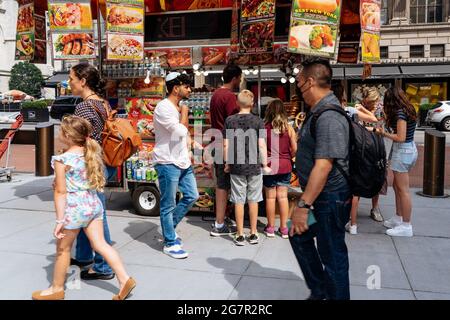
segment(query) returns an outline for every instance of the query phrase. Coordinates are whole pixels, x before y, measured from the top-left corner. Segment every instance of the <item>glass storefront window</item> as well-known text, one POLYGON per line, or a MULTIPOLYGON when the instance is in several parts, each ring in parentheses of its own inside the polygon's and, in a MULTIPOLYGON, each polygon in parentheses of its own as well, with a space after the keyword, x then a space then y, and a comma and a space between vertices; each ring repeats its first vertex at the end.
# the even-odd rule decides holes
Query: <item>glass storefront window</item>
POLYGON ((439 101, 446 100, 447 98, 447 82, 414 82, 412 83, 406 83, 405 87, 405 91, 407 95, 409 100, 414 106, 418 113, 420 106, 424 107, 424 105, 435 104, 439 101))

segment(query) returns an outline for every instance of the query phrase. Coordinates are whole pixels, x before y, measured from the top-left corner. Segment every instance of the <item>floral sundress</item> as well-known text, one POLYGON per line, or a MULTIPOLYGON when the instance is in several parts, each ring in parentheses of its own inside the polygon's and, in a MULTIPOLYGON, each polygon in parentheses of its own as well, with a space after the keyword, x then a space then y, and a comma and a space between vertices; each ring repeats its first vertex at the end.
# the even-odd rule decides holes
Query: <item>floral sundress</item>
POLYGON ((90 189, 87 177, 87 170, 84 155, 70 152, 67 152, 61 155, 53 156, 51 162, 52 167, 54 168, 54 162, 58 161, 67 166, 65 175, 66 181, 66 187, 67 193, 64 220, 64 229, 78 229, 87 227, 92 220, 97 219, 103 219, 103 205, 97 194, 97 191, 90 189))

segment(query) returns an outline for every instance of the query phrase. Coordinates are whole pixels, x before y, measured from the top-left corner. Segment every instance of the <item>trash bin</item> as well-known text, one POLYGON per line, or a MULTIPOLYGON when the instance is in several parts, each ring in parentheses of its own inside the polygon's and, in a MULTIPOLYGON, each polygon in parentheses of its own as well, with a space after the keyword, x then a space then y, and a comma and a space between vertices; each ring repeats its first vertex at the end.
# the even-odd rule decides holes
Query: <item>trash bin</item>
POLYGON ((444 192, 445 164, 445 140, 446 136, 443 133, 433 129, 434 130, 426 130, 425 133, 424 160, 423 183, 423 191, 417 194, 428 197, 449 197, 444 192))
POLYGON ((49 122, 45 122, 41 123, 38 123, 35 128, 36 132, 35 153, 35 176, 48 176, 53 174, 53 170, 51 166, 51 158, 54 154, 54 125, 49 122))

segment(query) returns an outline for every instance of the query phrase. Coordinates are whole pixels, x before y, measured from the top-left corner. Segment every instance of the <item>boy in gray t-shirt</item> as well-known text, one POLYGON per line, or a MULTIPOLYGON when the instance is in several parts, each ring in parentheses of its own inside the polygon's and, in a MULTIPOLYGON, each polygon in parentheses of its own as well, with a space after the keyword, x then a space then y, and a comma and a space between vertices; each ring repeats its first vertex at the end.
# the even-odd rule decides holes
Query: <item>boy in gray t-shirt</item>
POLYGON ((244 205, 248 202, 250 219, 250 234, 248 239, 251 244, 257 244, 259 240, 257 229, 258 203, 263 200, 262 191, 263 185, 262 181, 261 166, 266 173, 270 171, 267 165, 267 152, 265 140, 265 129, 263 120, 251 113, 254 96, 249 90, 243 90, 238 96, 238 104, 240 108, 240 112, 227 118, 225 124, 225 135, 224 151, 226 164, 225 172, 231 172, 231 200, 235 205, 235 215, 237 227, 237 232, 235 238, 235 244, 241 246, 245 244, 245 238, 243 230, 244 210, 244 205))

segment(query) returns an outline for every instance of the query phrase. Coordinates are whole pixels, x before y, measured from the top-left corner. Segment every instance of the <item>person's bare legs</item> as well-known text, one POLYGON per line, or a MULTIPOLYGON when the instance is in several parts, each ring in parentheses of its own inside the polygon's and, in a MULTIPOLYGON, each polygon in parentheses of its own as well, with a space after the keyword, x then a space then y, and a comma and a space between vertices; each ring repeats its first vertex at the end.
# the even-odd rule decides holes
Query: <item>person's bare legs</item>
POLYGON ((280 228, 287 228, 287 221, 289 212, 288 191, 288 187, 283 186, 280 186, 276 187, 276 196, 279 207, 280 213, 280 228))
POLYGON ((357 215, 358 211, 359 203, 360 198, 356 196, 353 196, 352 200, 352 204, 350 216, 350 224, 352 225, 356 225, 357 223, 357 215))
POLYGON ((399 189, 397 185, 398 181, 398 178, 396 178, 396 174, 394 173, 393 185, 395 197, 396 211, 396 213, 395 213, 398 217, 402 217, 402 209, 401 202, 400 193, 399 189))
POLYGON ((258 209, 258 202, 249 202, 248 205, 249 209, 250 227, 250 234, 255 234, 257 233, 257 229, 258 209))
POLYGON ((379 206, 379 194, 378 194, 372 198, 372 209, 378 208, 379 206))
POLYGON ((103 230, 103 224, 102 220, 93 220, 84 230, 89 240, 94 251, 95 251, 102 255, 113 270, 117 276, 119 282, 120 290, 124 287, 129 278, 130 278, 125 269, 120 257, 115 249, 110 245, 106 241, 104 237, 103 230))
POLYGON ((53 281, 51 286, 47 289, 41 292, 41 296, 44 296, 59 292, 64 291, 64 287, 66 279, 66 275, 68 268, 70 264, 70 259, 72 246, 79 232, 79 229, 73 230, 69 230, 65 229, 63 232, 65 235, 65 237, 57 240, 56 251, 56 257, 53 276, 53 281))
POLYGON ((275 218, 276 204, 276 200, 277 192, 276 187, 269 188, 265 187, 266 203, 266 214, 268 222, 267 226, 274 228, 275 226, 275 218))
POLYGON ((223 224, 224 222, 225 217, 228 198, 228 190, 219 188, 216 188, 216 223, 219 224, 223 224))
POLYGON ((244 234, 243 227, 244 229, 244 204, 239 204, 235 203, 235 216, 237 228, 237 236, 243 236, 244 234))
POLYGON ((401 215, 404 223, 410 223, 412 207, 411 202, 411 198, 409 188, 409 173, 393 172, 397 183, 397 189, 399 197, 399 201, 401 209, 401 215))

